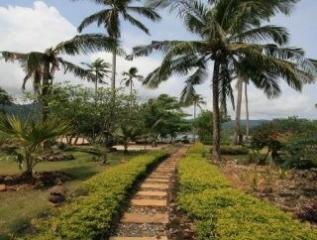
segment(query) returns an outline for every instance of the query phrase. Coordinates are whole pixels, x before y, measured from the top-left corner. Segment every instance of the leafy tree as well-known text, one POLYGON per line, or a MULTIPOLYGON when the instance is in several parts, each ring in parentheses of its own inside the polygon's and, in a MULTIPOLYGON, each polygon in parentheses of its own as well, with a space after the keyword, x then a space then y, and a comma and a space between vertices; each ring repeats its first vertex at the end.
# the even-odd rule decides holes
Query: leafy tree
POLYGON ((71 122, 74 129, 73 133, 76 137, 81 136, 89 139, 89 142, 96 145, 110 146, 115 138, 115 134, 119 126, 122 115, 127 113, 124 110, 124 104, 130 100, 130 98, 126 96, 119 91, 117 91, 115 100, 111 90, 106 88, 98 88, 97 95, 88 88, 83 88, 79 86, 75 87, 70 85, 66 86, 62 86, 55 87, 49 106, 54 117, 71 122))
POLYGON ((273 161, 277 164, 289 167, 310 167, 317 166, 317 161, 316 157, 317 149, 317 139, 315 135, 317 128, 317 122, 304 119, 299 119, 295 117, 285 119, 276 119, 269 123, 261 125, 252 130, 252 136, 251 147, 256 150, 267 149, 267 153, 264 158, 260 159, 260 163, 265 163, 268 157, 271 156, 273 161))
POLYGON ((43 107, 43 121, 47 119, 48 111, 46 97, 50 92, 50 87, 52 86, 53 82, 54 73, 62 67, 65 72, 71 72, 77 77, 89 79, 93 79, 90 72, 62 58, 60 55, 76 55, 80 53, 88 53, 100 50, 112 51, 117 45, 116 40, 113 39, 100 34, 84 34, 73 38, 70 40, 62 42, 55 46, 47 49, 43 52, 35 52, 23 53, 9 52, 5 51, 1 53, 5 60, 12 62, 19 61, 26 73, 26 75, 24 79, 22 88, 25 89, 25 85, 28 80, 32 78, 34 89, 38 95, 43 107))
POLYGON ((39 157, 44 151, 43 145, 47 142, 60 136, 70 131, 70 127, 67 123, 60 121, 53 120, 42 122, 36 122, 29 120, 26 121, 14 116, 2 116, 0 119, 0 135, 4 136, 7 142, 13 144, 14 148, 9 152, 15 156, 20 166, 24 168, 25 172, 23 174, 24 177, 29 179, 33 177, 33 169, 36 164, 41 161, 41 158, 39 157))
POLYGON ((147 134, 152 140, 155 143, 160 137, 162 138, 171 137, 171 139, 175 138, 177 134, 188 131, 188 123, 184 120, 185 115, 181 109, 181 105, 177 99, 169 96, 165 94, 161 94, 158 98, 154 99, 150 99, 147 103, 143 104, 142 109, 142 116, 147 134))
MULTIPOLYGON (((197 107, 201 109, 199 110, 202 110, 202 105, 205 105, 206 103, 201 95, 193 93, 193 95, 188 95, 188 93, 187 91, 183 91, 181 98, 181 102, 185 104, 185 106, 188 106, 193 105, 193 121, 194 123, 196 119, 197 107), (186 95, 182 95, 184 94, 186 94, 186 95)), ((194 140, 195 142, 196 140, 196 132, 194 124, 193 127, 192 132, 194 140)))
POLYGON ((228 97, 234 100, 230 83, 233 78, 234 71, 237 67, 237 59, 247 59, 251 62, 255 61, 258 65, 263 65, 267 69, 273 69, 276 74, 290 82, 298 83, 297 79, 311 80, 314 71, 311 62, 303 58, 304 52, 300 49, 286 48, 270 43, 274 42, 283 43, 288 34, 284 28, 270 25, 262 26, 262 20, 266 20, 277 12, 289 12, 297 0, 285 0, 281 1, 271 0, 250 1, 236 0, 209 1, 208 4, 202 1, 176 0, 150 0, 150 6, 171 6, 178 9, 187 29, 198 36, 197 40, 185 41, 155 41, 149 45, 134 48, 134 55, 139 56, 151 54, 155 50, 163 51, 166 55, 162 62, 161 66, 148 75, 144 83, 151 87, 156 87, 163 81, 167 80, 171 74, 176 73, 185 74, 192 73, 186 81, 187 85, 194 85, 202 83, 206 78, 210 62, 214 63, 212 82, 213 110, 213 158, 216 162, 221 160, 220 151, 220 101, 224 112, 226 108, 226 101, 228 97))
POLYGON ((212 129, 212 119, 213 115, 211 111, 205 111, 202 111, 194 121, 193 124, 194 125, 198 135, 200 141, 207 144, 208 143, 209 145, 212 141, 212 133, 209 131, 205 131, 208 129, 212 129))
POLYGON ((111 65, 100 58, 97 58, 96 60, 91 63, 83 63, 83 65, 87 67, 90 72, 93 76, 92 82, 93 81, 95 85, 95 93, 97 96, 98 87, 98 83, 101 84, 107 84, 107 82, 105 80, 109 78, 110 69, 111 65))
POLYGON ((130 96, 133 96, 133 90, 134 82, 135 80, 142 81, 143 81, 143 77, 142 75, 138 75, 138 69, 136 67, 132 67, 128 70, 130 71, 124 72, 122 73, 123 77, 124 77, 122 81, 123 82, 125 86, 130 88, 130 96))
MULTIPOLYGON (((102 10, 91 15, 84 19, 78 28, 79 32, 82 32, 84 28, 85 28, 93 23, 97 23, 99 27, 101 25, 106 29, 109 36, 115 39, 119 39, 121 36, 121 31, 120 27, 121 23, 121 19, 126 21, 140 29, 149 35, 149 31, 144 24, 132 16, 131 13, 134 13, 151 20, 156 21, 160 19, 160 17, 155 11, 152 7, 138 6, 132 6, 131 4, 134 0, 107 0, 103 1, 97 0, 89 0, 103 7, 102 10)), ((113 91, 115 90, 116 86, 116 63, 117 49, 114 48, 112 51, 113 56, 112 63, 112 82, 111 86, 113 91)), ((72 0, 77 1, 79 0, 72 0)))
POLYGON ((129 100, 123 102, 123 106, 122 113, 119 120, 119 127, 115 135, 119 140, 123 143, 125 152, 128 152, 128 146, 130 141, 135 141, 139 138, 143 136, 143 134, 145 134, 144 128, 144 124, 141 105, 140 107, 136 101, 135 96, 131 95, 129 100))

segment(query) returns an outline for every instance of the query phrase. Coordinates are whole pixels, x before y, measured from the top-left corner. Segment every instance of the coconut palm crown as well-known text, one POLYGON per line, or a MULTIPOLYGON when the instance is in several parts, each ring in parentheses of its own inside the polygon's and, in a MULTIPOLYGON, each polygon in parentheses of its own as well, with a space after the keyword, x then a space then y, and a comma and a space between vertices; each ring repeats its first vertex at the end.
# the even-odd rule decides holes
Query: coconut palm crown
POLYGON ((151 87, 157 87, 161 82, 165 81, 174 73, 189 75, 185 83, 191 85, 201 84, 208 77, 210 63, 213 62, 212 81, 213 111, 213 158, 216 162, 221 160, 220 151, 220 99, 224 99, 232 93, 230 83, 235 77, 235 71, 243 59, 248 59, 249 62, 256 62, 258 66, 262 66, 269 70, 277 76, 283 78, 291 86, 300 88, 302 83, 311 81, 315 72, 311 62, 304 58, 304 52, 297 48, 288 48, 283 46, 288 41, 288 33, 284 28, 272 25, 263 25, 263 21, 278 12, 288 13, 297 1, 293 0, 260 0, 256 1, 244 0, 216 0, 207 2, 196 0, 192 1, 186 0, 151 0, 151 6, 171 6, 178 9, 187 29, 197 35, 197 40, 180 41, 154 41, 151 45, 134 47, 134 56, 141 56, 148 55, 157 50, 164 52, 165 56, 161 65, 146 77, 144 83, 151 87))
MULTIPOLYGON (((126 0, 90 0, 88 1, 93 2, 101 6, 103 9, 91 15, 84 19, 78 28, 79 32, 82 32, 85 28, 94 23, 97 23, 98 26, 103 26, 111 37, 118 39, 121 37, 121 20, 128 22, 134 26, 141 30, 147 34, 149 34, 148 28, 140 21, 136 19, 133 15, 134 14, 144 17, 153 21, 156 21, 160 19, 160 17, 156 12, 153 7, 148 6, 132 5, 133 2, 138 2, 140 1, 126 0)), ((113 55, 112 64, 112 90, 115 90, 116 78, 116 51, 114 48, 112 55, 113 55)), ((72 0, 75 1, 80 1, 78 0, 72 0)))
MULTIPOLYGON (((21 53, 5 51, 0 52, 0 53, 6 62, 12 62, 19 61, 26 74, 25 79, 24 77, 22 87, 24 90, 26 84, 29 79, 33 80, 34 89, 40 98, 47 95, 52 84, 54 75, 57 70, 63 69, 65 73, 70 72, 74 74, 75 76, 86 79, 93 79, 93 77, 89 71, 62 58, 61 55, 68 55, 73 56, 81 53, 85 54, 98 51, 111 51, 118 46, 117 41, 114 39, 101 34, 83 34, 75 37, 67 41, 62 42, 53 47, 49 48, 43 52, 37 52, 35 51, 27 53, 21 53)), ((45 111, 45 99, 41 99, 43 106, 43 119, 47 117, 47 113, 45 111)), ((120 50, 121 54, 122 50, 120 50)))
POLYGON ((92 82, 96 83, 95 84, 95 93, 97 93, 98 88, 98 84, 107 84, 106 79, 109 79, 110 69, 111 65, 100 58, 97 58, 96 60, 91 63, 81 63, 85 66, 86 66, 93 76, 92 82))
POLYGON ((130 94, 132 97, 133 92, 134 80, 143 81, 143 76, 138 74, 138 69, 135 67, 131 67, 127 72, 123 72, 122 74, 124 78, 122 80, 123 84, 127 87, 130 87, 130 94))

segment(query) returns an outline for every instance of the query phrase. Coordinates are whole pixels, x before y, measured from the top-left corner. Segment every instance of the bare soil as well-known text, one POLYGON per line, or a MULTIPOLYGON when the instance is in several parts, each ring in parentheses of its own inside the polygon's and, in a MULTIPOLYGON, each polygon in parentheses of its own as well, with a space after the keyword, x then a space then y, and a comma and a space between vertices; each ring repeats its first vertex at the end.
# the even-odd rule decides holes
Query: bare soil
POLYGON ((302 220, 306 220, 317 225, 317 169, 303 170, 298 170, 294 169, 285 171, 276 166, 269 165, 265 166, 261 166, 253 164, 247 165, 238 165, 234 158, 230 156, 230 160, 225 163, 221 168, 223 172, 230 181, 233 186, 243 190, 262 199, 269 201, 283 210, 291 213, 296 217, 302 220))

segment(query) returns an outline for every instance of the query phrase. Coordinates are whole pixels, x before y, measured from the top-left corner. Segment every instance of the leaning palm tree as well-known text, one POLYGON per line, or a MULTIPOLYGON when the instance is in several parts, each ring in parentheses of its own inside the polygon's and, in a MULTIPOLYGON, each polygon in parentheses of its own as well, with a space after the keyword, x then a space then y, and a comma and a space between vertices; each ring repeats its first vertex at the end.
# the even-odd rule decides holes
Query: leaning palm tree
MULTIPOLYGON (((137 6, 131 6, 132 0, 88 0, 100 5, 104 8, 100 11, 84 19, 78 28, 79 32, 82 32, 84 28, 96 22, 100 26, 102 25, 110 36, 115 39, 119 39, 121 36, 120 21, 122 19, 126 21, 140 29, 147 34, 149 34, 148 28, 141 22, 132 16, 131 13, 134 13, 151 20, 156 21, 160 19, 160 17, 155 11, 152 7, 137 6)), ((113 49, 112 53, 113 57, 112 62, 112 81, 111 86, 113 91, 115 91, 116 85, 116 64, 117 50, 113 49)), ((72 0, 77 1, 79 0, 72 0)))
MULTIPOLYGON (((197 109, 198 107, 201 111, 202 109, 202 105, 206 105, 206 103, 203 97, 195 92, 196 91, 188 91, 188 89, 186 87, 182 92, 180 101, 186 106, 193 106, 193 123, 192 132, 194 143, 196 140, 196 130, 194 125, 195 123, 197 111, 197 109), (188 94, 192 93, 191 94, 191 95, 188 94)), ((193 87, 191 86, 186 86, 189 87, 193 87)))
POLYGON ((134 80, 143 81, 143 79, 144 79, 142 75, 138 75, 138 69, 135 67, 131 67, 127 72, 123 72, 122 74, 124 78, 123 79, 122 81, 125 86, 130 88, 130 96, 134 95, 133 94, 133 92, 134 80))
MULTIPOLYGON (((210 1, 206 3, 201 1, 179 0, 151 0, 153 6, 171 5, 179 9, 187 29, 198 36, 197 40, 187 41, 157 41, 147 46, 134 47, 134 56, 148 55, 155 50, 160 50, 166 53, 161 66, 148 75, 144 83, 151 87, 157 87, 162 81, 166 81, 173 73, 187 74, 192 73, 186 81, 194 85, 202 83, 206 79, 209 63, 213 62, 212 90, 213 104, 213 161, 220 161, 220 98, 224 103, 227 94, 232 98, 232 91, 230 83, 232 82, 235 67, 238 58, 249 59, 263 65, 268 69, 271 68, 289 83, 298 84, 298 79, 312 80, 313 70, 310 62, 303 58, 303 51, 293 48, 283 48, 270 42, 283 43, 288 34, 284 28, 270 25, 262 26, 262 19, 266 19, 278 12, 288 12, 297 0, 259 0, 255 1, 235 0, 210 1), (264 40, 270 44, 263 44, 264 40)), ((221 104, 224 109, 226 104, 221 104)))
POLYGON ((91 63, 81 63, 85 66, 86 66, 91 73, 94 77, 95 78, 91 80, 94 82, 95 86, 95 95, 97 95, 98 87, 98 83, 101 84, 106 84, 108 83, 104 80, 107 79, 109 79, 109 74, 111 71, 109 70, 111 66, 110 64, 106 62, 102 59, 101 58, 97 58, 96 60, 91 63))
POLYGON ((55 46, 50 48, 43 52, 38 52, 20 53, 4 51, 1 53, 6 62, 13 62, 17 61, 20 62, 26 74, 25 79, 24 77, 22 88, 25 89, 25 85, 29 79, 32 79, 34 88, 43 107, 43 120, 47 119, 48 112, 46 98, 50 91, 53 81, 54 73, 62 67, 66 73, 69 72, 80 78, 93 79, 93 77, 89 71, 62 58, 61 55, 76 55, 80 53, 89 53, 102 50, 107 51, 112 51, 112 49, 117 48, 117 42, 115 39, 99 34, 83 34, 75 37, 67 41, 62 42, 55 46))

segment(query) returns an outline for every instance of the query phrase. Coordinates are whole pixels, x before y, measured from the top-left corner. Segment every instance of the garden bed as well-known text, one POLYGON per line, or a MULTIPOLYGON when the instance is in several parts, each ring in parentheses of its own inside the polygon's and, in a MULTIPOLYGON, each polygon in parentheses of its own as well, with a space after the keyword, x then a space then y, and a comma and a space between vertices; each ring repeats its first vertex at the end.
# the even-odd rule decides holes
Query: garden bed
POLYGON ((103 239, 107 237, 111 228, 120 215, 122 210, 129 195, 129 191, 139 179, 145 175, 152 166, 159 162, 162 158, 166 157, 166 151, 154 151, 135 157, 128 162, 117 166, 112 167, 85 182, 81 191, 83 195, 64 207, 61 208, 55 216, 46 221, 41 220, 36 226, 37 233, 29 239, 98 239, 103 239))
POLYGON ((210 164, 203 155, 205 148, 201 145, 196 145, 189 151, 187 157, 180 161, 179 172, 180 190, 178 200, 179 207, 195 221, 196 229, 197 239, 202 240, 216 239, 221 240, 295 240, 299 239, 312 240, 317 239, 317 231, 308 224, 302 223, 295 219, 289 214, 268 203, 244 193, 231 187, 230 182, 222 175, 217 167, 210 164))
MULTIPOLYGON (((287 211, 300 219, 309 221, 314 224, 317 224, 317 208, 315 207, 317 203, 317 169, 301 170, 297 169, 283 170, 277 166, 271 165, 260 166, 255 164, 241 165, 236 161, 234 157, 226 157, 227 161, 221 168, 222 171, 230 181, 233 186, 251 194, 255 196, 271 202, 283 210, 287 211)), ((243 157, 247 159, 248 155, 243 157)))

